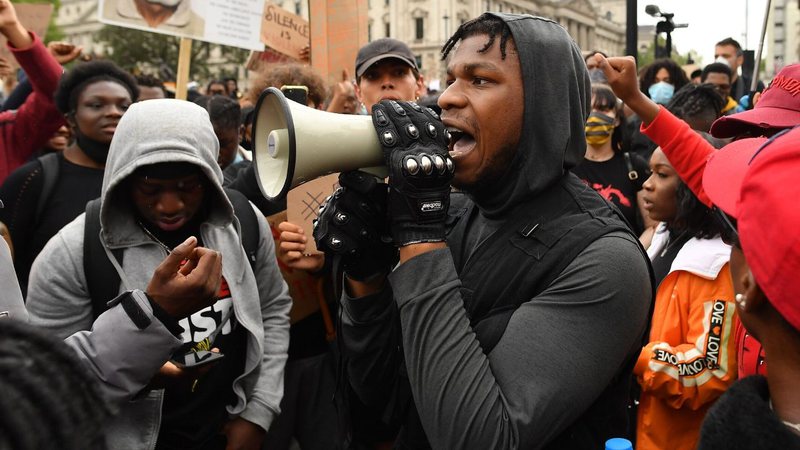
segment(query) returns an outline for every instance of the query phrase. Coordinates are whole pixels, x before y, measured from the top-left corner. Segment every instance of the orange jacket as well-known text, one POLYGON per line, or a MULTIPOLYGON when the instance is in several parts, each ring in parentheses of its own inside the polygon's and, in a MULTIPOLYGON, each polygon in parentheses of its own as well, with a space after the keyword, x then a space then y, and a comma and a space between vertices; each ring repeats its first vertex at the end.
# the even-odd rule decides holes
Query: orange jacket
MULTIPOLYGON (((736 352, 734 334, 734 296, 729 268, 730 248, 719 239, 691 239, 681 249, 673 262, 669 273, 661 283, 657 290, 649 343, 644 347, 633 370, 642 389, 638 411, 637 430, 637 450, 658 449, 682 450, 696 448, 701 423, 708 408, 736 379, 736 352)), ((662 225, 648 251, 651 257, 664 247, 666 234, 662 225)))

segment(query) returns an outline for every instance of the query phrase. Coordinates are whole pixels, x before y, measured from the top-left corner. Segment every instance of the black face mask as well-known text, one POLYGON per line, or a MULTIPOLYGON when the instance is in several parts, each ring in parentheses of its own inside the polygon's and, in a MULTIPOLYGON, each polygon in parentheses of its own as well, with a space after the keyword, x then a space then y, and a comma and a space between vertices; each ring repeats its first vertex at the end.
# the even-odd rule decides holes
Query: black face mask
POLYGON ((102 143, 85 136, 76 126, 74 130, 78 147, 92 160, 99 164, 105 165, 110 147, 110 144, 102 143))

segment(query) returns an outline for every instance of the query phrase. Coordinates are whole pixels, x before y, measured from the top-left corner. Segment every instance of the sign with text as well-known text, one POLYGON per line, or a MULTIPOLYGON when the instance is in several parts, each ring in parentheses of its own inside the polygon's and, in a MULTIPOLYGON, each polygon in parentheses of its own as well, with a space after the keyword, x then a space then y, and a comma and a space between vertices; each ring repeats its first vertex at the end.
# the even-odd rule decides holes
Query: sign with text
MULTIPOLYGON (((27 29, 38 35, 43 42, 44 36, 47 30, 50 19, 53 12, 53 5, 44 3, 38 4, 23 4, 15 3, 14 8, 21 24, 27 29)), ((0 57, 5 58, 14 69, 18 67, 16 60, 8 49, 6 38, 0 34, 0 57)))
POLYGON ((309 0, 311 16, 311 34, 312 66, 321 73, 328 83, 335 83, 341 81, 342 70, 346 69, 352 71, 357 53, 359 48, 367 43, 368 33, 368 24, 367 20, 368 0, 309 0))
POLYGON ((324 203, 326 198, 332 194, 339 186, 338 181, 339 173, 334 173, 316 179, 303 184, 289 191, 287 195, 287 213, 288 221, 303 228, 305 235, 308 239, 306 243, 306 253, 310 254, 321 253, 317 250, 313 237, 313 220, 318 217, 319 207, 324 203))
POLYGON ((263 19, 261 29, 261 41, 271 49, 296 59, 300 59, 300 53, 303 48, 310 45, 310 29, 308 21, 300 16, 291 13, 271 2, 266 2, 264 6, 263 19))
POLYGON ((199 40, 224 45, 262 51, 264 47, 260 40, 261 18, 264 7, 264 0, 177 0, 174 7, 168 8, 153 0, 99 0, 98 17, 101 22, 124 27, 199 40))

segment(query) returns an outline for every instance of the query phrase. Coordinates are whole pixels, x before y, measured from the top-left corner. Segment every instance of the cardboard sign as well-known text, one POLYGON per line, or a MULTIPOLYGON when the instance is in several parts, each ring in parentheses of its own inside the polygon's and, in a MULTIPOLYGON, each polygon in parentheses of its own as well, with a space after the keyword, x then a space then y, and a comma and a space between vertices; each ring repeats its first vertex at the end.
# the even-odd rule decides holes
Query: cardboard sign
MULTIPOLYGON (((16 3, 13 5, 20 23, 27 29, 38 35, 43 40, 48 27, 53 10, 53 5, 48 3, 36 4, 24 4, 16 3)), ((14 69, 18 68, 19 66, 7 46, 7 40, 4 36, 0 35, 0 57, 5 58, 14 69)))
POLYGON ((254 50, 263 50, 263 45, 260 40, 261 16, 264 6, 263 0, 179 0, 174 12, 165 17, 163 15, 163 6, 151 0, 99 0, 98 19, 104 23, 130 28, 205 41, 230 46, 254 50))
POLYGON ((359 48, 367 43, 368 33, 368 0, 309 0, 311 16, 311 32, 312 66, 331 84, 341 81, 342 69, 353 70, 356 56, 359 48))
POLYGON ((310 29, 308 21, 300 16, 291 13, 271 2, 266 2, 264 8, 263 19, 261 29, 261 39, 264 44, 275 51, 286 55, 299 60, 301 50, 305 47, 310 45, 310 29))
POLYGON ((288 221, 302 227, 308 240, 306 244, 307 248, 306 253, 311 254, 320 253, 316 248, 313 238, 313 220, 317 218, 319 207, 325 202, 326 198, 330 195, 339 187, 338 180, 338 173, 334 173, 303 184, 294 189, 290 190, 287 195, 287 215, 288 221))

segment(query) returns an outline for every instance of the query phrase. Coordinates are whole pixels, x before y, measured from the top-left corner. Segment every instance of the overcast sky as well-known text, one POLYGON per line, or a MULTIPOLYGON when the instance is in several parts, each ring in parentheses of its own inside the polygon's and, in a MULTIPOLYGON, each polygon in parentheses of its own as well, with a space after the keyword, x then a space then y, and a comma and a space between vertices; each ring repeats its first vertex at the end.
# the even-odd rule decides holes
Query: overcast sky
MULTIPOLYGON (((673 20, 677 24, 687 23, 689 28, 678 28, 672 33, 673 45, 682 55, 691 49, 702 57, 702 63, 707 64, 713 61, 714 44, 725 37, 733 37, 746 49, 757 50, 761 30, 766 6, 766 0, 638 0, 638 25, 653 25, 660 20, 645 14, 645 5, 656 4, 663 12, 675 14, 673 20)), ((764 52, 767 47, 766 38, 764 52)))

